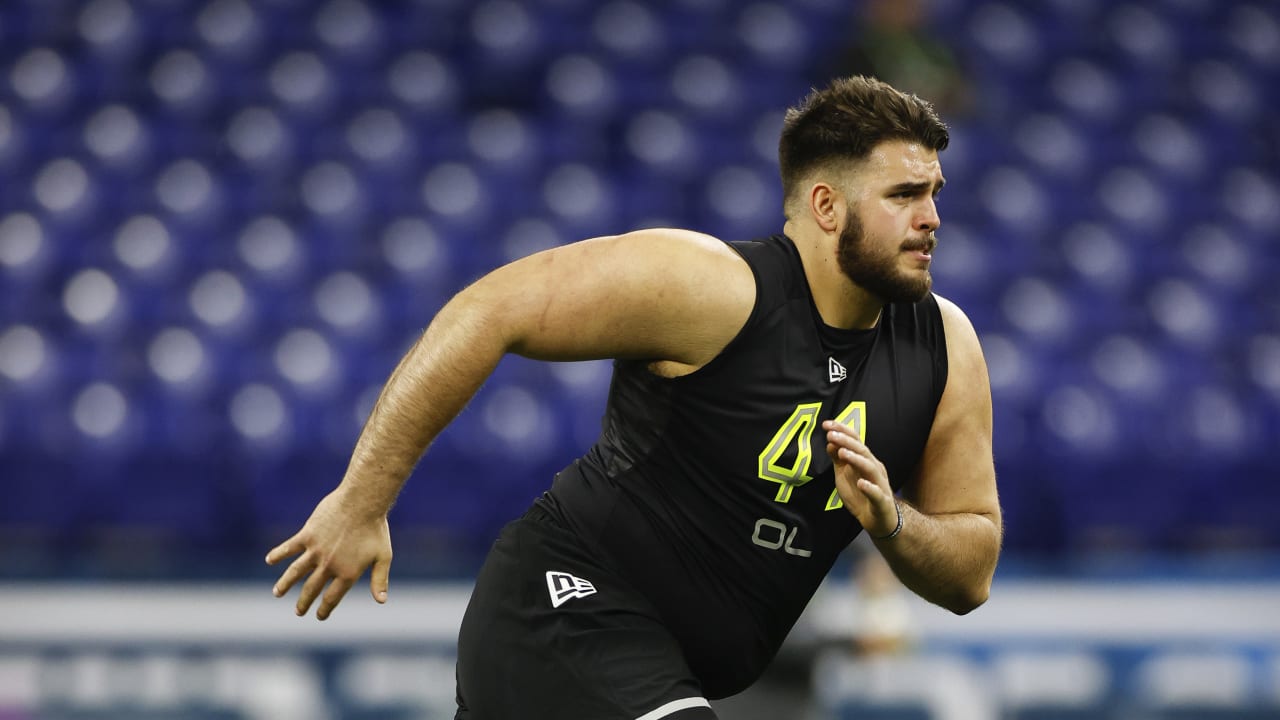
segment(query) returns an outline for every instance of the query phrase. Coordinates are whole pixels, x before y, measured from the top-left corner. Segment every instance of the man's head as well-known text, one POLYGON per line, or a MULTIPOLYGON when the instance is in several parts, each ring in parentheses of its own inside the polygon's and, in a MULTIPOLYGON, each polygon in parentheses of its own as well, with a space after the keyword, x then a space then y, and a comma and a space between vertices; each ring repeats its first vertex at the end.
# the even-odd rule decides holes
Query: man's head
POLYGON ((929 103, 917 96, 904 93, 881 81, 862 76, 835 79, 827 88, 812 91, 800 103, 786 112, 779 144, 779 161, 785 202, 790 216, 790 208, 804 190, 805 180, 815 174, 843 174, 868 158, 874 148, 885 141, 900 140, 915 143, 939 153, 949 144, 949 131, 929 103))
POLYGON ((933 233, 939 223, 933 200, 944 182, 936 154, 950 142, 947 129, 927 102, 874 79, 857 76, 834 81, 828 88, 812 92, 800 105, 786 112, 779 151, 787 219, 805 225, 812 221, 826 236, 836 238, 836 258, 844 274, 861 287, 889 302, 920 300, 930 290, 929 254, 935 243, 933 233))

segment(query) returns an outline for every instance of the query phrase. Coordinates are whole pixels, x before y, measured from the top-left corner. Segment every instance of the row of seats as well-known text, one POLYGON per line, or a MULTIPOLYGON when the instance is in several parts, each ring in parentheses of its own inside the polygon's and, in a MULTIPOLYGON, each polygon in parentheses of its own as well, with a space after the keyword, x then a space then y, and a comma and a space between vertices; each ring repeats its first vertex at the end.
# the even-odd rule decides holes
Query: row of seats
MULTIPOLYGON (((0 534, 78 553, 96 541, 127 547, 150 532, 213 551, 252 545, 296 523, 338 476, 380 384, 435 311, 456 291, 496 265, 580 238, 658 224, 688 227, 735 239, 777 231, 781 215, 775 154, 783 109, 822 79, 859 29, 844 2, 583 2, 292 0, 93 1, 76 6, 17 0, 0 9, 0 357, 0 474, 21 480, 0 514, 0 534)), ((1266 112, 1280 100, 1280 15, 1267 2, 1048 3, 1034 7, 995 0, 935 0, 928 27, 954 48, 973 87, 973 107, 947 111, 952 130, 934 287, 967 310, 984 341, 995 401, 996 443, 1011 549, 1056 552, 1095 545, 1166 549, 1213 545, 1278 547, 1270 442, 1280 431, 1280 261, 1270 240, 1280 215, 1276 128, 1266 112), (1233 491, 1210 491, 1225 476, 1233 491)), ((608 385, 608 363, 547 366, 511 359, 441 441, 397 507, 397 522, 424 545, 476 552, 594 438, 608 385), (507 452, 528 460, 514 469, 494 459, 507 452)))

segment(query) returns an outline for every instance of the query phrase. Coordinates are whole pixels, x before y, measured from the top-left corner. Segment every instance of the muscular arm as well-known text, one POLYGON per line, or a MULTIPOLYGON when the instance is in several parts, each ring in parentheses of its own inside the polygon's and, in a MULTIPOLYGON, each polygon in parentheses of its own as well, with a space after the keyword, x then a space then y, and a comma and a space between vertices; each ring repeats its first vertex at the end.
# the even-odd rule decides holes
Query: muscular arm
POLYGON ((754 298, 754 280, 742 259, 714 238, 681 231, 649 230, 616 237, 599 238, 547 251, 499 268, 459 294, 444 307, 390 376, 358 441, 342 486, 366 512, 385 515, 406 477, 429 444, 464 407, 504 355, 510 352, 535 359, 568 361, 617 357, 637 357, 697 366, 713 358, 742 327, 754 298))
MULTIPOLYGON (((901 532, 893 538, 873 541, 903 584, 923 598, 961 615, 972 610, 987 600, 1001 545, 1002 523, 996 488, 992 447, 992 409, 987 371, 976 334, 965 315, 953 304, 938 297, 947 340, 949 375, 917 474, 903 489, 901 532)), ((846 503, 875 539, 892 533, 898 520, 883 467, 856 439, 838 431, 829 435, 829 452, 839 452, 838 459, 858 471, 849 474, 846 503), (862 498, 854 497, 854 485, 862 498)))
POLYGON ((514 353, 537 359, 580 360, 613 357, 647 358, 676 366, 697 367, 715 357, 741 328, 754 302, 755 284, 749 268, 737 253, 711 237, 679 230, 648 230, 620 236, 592 239, 540 253, 495 270, 457 295, 439 313, 392 373, 360 435, 341 484, 318 505, 303 530, 268 553, 268 564, 299 554, 277 583, 274 594, 281 595, 303 576, 308 576, 297 603, 297 614, 304 614, 328 581, 333 580, 316 615, 323 620, 369 565, 374 564, 373 594, 380 601, 384 600, 391 552, 386 516, 407 477, 428 446, 469 401, 505 354, 514 353))

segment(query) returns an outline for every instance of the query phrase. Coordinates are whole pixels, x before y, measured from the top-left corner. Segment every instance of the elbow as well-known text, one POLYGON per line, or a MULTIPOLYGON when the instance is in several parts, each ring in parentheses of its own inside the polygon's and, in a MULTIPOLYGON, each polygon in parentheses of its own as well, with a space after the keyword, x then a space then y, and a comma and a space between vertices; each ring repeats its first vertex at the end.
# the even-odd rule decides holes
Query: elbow
POLYGON ((954 614, 960 616, 968 614, 985 603, 989 596, 989 593, 975 593, 971 594, 967 594, 955 600, 947 609, 954 614))
POLYGON ((942 606, 946 609, 956 615, 966 615, 981 606, 990 598, 990 582, 984 582, 971 587, 961 588, 942 606))
POLYGON ((968 574, 966 580, 957 584, 943 607, 956 615, 966 615, 986 603, 990 595, 998 558, 1002 534, 998 515, 992 522, 995 529, 994 544, 989 553, 984 555, 979 565, 974 568, 972 574, 968 574))

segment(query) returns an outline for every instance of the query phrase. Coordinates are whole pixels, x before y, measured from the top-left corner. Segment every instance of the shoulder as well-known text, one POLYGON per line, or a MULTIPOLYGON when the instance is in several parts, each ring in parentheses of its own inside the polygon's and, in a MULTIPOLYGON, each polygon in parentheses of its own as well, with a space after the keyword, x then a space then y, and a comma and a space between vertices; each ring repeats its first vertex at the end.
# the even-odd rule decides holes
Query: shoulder
POLYGON ((616 256, 613 263, 625 268, 656 275, 660 285, 675 289, 683 288, 688 291, 686 301, 707 302, 714 304, 748 305, 754 300, 755 282, 752 269, 744 256, 729 244, 711 235, 689 230, 670 228, 654 228, 634 231, 604 239, 611 244, 616 256))
POLYGON ((953 349, 968 352, 980 351, 977 334, 969 318, 957 304, 942 296, 933 294, 943 326, 949 350, 953 349))
POLYGON ((941 319, 946 343, 946 353, 949 370, 948 386, 958 386, 977 391, 984 391, 989 385, 986 366, 977 333, 969 318, 957 304, 941 296, 934 294, 941 319))
POLYGON ((596 255, 598 259, 627 268, 634 272, 654 271, 672 279, 687 278, 704 281, 709 275, 725 275, 750 280, 750 270, 744 258, 727 243, 713 236, 690 230, 670 228, 651 228, 583 241, 565 247, 590 246, 585 252, 596 255))
POLYGON ((670 377, 690 373, 714 359, 738 336, 754 311, 757 300, 757 280, 752 266, 738 248, 710 235, 682 229, 659 228, 635 231, 607 239, 620 250, 619 272, 634 272, 637 264, 647 269, 638 271, 650 276, 651 323, 678 329, 685 339, 682 345, 686 352, 662 355, 650 367, 655 373, 670 377))
POLYGON ((733 246, 711 235, 683 229, 656 228, 636 231, 604 239, 612 248, 611 264, 618 276, 637 274, 646 278, 646 307, 651 325, 676 328, 686 352, 660 356, 673 365, 664 374, 683 374, 704 364, 719 354, 744 326, 756 303, 757 283, 751 264, 733 246))
POLYGON ((479 309, 486 322, 498 325, 509 350, 529 357, 552 360, 574 360, 608 357, 654 358, 696 365, 715 355, 741 327, 754 304, 755 284, 748 264, 728 246, 711 236, 683 230, 654 229, 588 239, 536 253, 496 269, 459 294, 457 305, 479 309))
POLYGON ((582 240, 535 254, 498 269, 507 276, 523 274, 570 284, 592 282, 610 289, 621 299, 632 289, 638 300, 653 301, 656 297, 650 290, 675 299, 683 288, 698 296, 720 283, 728 291, 741 286, 752 286, 751 271, 743 257, 724 242, 712 236, 692 231, 668 228, 654 228, 582 240))
POLYGON ((741 259, 725 241, 711 235, 691 230, 675 228, 648 228, 597 239, 597 241, 607 241, 619 246, 638 245, 649 252, 670 253, 685 255, 701 255, 706 258, 741 259))

